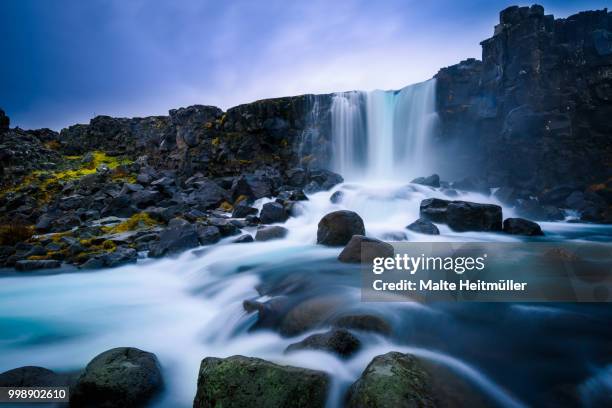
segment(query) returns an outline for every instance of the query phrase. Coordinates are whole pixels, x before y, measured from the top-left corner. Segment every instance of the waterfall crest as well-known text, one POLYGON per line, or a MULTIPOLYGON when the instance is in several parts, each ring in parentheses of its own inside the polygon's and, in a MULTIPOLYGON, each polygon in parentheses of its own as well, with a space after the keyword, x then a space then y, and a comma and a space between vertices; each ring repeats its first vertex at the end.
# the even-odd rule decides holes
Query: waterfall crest
POLYGON ((429 153, 431 139, 437 120, 437 114, 435 108, 435 78, 428 81, 408 86, 398 91, 347 92, 334 94, 331 109, 332 133, 332 168, 348 179, 369 179, 403 180, 423 175, 433 170, 432 157, 429 153))

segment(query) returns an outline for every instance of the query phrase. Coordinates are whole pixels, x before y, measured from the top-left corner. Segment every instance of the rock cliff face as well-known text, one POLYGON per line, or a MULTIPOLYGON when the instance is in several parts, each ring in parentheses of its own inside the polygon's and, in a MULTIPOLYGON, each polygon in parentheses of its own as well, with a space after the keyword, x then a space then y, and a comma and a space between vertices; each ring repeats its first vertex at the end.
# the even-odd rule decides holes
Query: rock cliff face
POLYGON ((534 5, 530 7, 510 7, 500 12, 500 24, 496 26, 492 37, 482 42, 482 61, 471 59, 441 70, 437 75, 437 107, 441 120, 439 137, 442 144, 452 144, 456 149, 457 167, 478 169, 479 174, 487 178, 490 185, 519 187, 538 193, 562 184, 574 185, 577 190, 594 184, 610 182, 612 160, 612 14, 605 10, 583 12, 564 19, 556 19, 551 15, 545 15, 543 7, 534 5))

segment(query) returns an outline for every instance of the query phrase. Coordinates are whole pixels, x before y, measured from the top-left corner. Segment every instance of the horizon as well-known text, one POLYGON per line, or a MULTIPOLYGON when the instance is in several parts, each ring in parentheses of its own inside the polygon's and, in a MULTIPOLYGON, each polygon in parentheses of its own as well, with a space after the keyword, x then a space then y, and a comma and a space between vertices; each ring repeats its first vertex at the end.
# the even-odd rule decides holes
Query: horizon
MULTIPOLYGON (((224 110, 259 100, 306 94, 322 94, 355 90, 395 90, 433 78, 438 70, 469 58, 481 59, 481 41, 491 37, 500 11, 511 5, 529 5, 534 3, 472 0, 460 6, 443 0, 413 10, 410 3, 393 0, 374 5, 358 0, 334 4, 297 2, 285 7, 277 0, 255 5, 241 1, 215 8, 212 3, 192 1, 178 5, 162 1, 154 3, 134 2, 127 5, 117 1, 80 3, 66 0, 62 8, 31 0, 0 5, 0 29, 5 40, 0 46, 0 53, 13 57, 0 70, 0 88, 6 91, 0 106, 11 119, 11 126, 25 129, 48 128, 59 130, 74 124, 87 123, 95 116, 136 117, 167 115, 170 109, 193 105, 214 105, 224 110), (22 30, 21 21, 26 21, 28 30, 22 30)), ((555 1, 541 2, 546 13, 562 19, 581 11, 606 8, 603 1, 555 1)))

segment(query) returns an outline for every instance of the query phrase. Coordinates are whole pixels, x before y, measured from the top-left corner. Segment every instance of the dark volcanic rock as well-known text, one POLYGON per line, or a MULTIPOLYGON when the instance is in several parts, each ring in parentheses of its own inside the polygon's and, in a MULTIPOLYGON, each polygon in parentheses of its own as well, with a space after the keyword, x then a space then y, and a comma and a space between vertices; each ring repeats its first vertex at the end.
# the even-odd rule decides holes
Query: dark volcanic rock
POLYGON ((75 374, 58 374, 51 370, 42 367, 32 366, 25 366, 6 371, 0 374, 0 387, 47 387, 70 386, 75 380, 75 374))
POLYGON ((501 231, 502 227, 502 210, 500 206, 489 204, 484 204, 461 201, 449 201, 432 198, 421 201, 420 210, 421 218, 441 223, 445 223, 452 229, 459 232, 468 231, 501 231))
POLYGON ((135 348, 122 347, 109 350, 98 355, 89 363, 70 393, 70 407, 118 407, 145 406, 162 389, 163 383, 159 364, 155 355, 135 348))
POLYGON ((374 238, 370 238, 360 235, 354 235, 347 244, 338 257, 339 262, 352 263, 371 263, 375 257, 394 257, 394 249, 392 245, 374 238))
POLYGON ((271 180, 266 176, 262 175, 243 175, 236 179, 232 186, 231 193, 233 200, 237 200, 239 197, 244 196, 252 200, 268 197, 272 196, 273 185, 271 180))
POLYGON ((540 226, 536 223, 525 219, 519 218, 509 218, 503 221, 503 230, 505 233, 518 235, 539 236, 545 235, 542 231, 540 226))
POLYGON ((431 387, 431 379, 415 356, 396 352, 389 353, 375 357, 368 365, 357 381, 350 387, 347 397, 347 407, 354 408, 397 407, 417 407, 428 408, 437 407, 431 387))
POLYGON ((515 209, 518 215, 534 220, 545 221, 560 221, 565 219, 565 215, 561 209, 551 205, 541 205, 537 200, 531 199, 518 199, 515 209))
POLYGON ((18 271, 22 271, 24 272, 42 269, 49 269, 58 268, 61 266, 61 262, 57 260, 53 260, 49 259, 50 260, 20 260, 15 263, 15 267, 18 271))
POLYGON ((262 209, 260 213, 259 217, 262 223, 266 224, 279 223, 285 222, 290 216, 282 205, 276 202, 271 202, 263 205, 262 209))
POLYGON ((345 329, 333 329, 324 333, 312 335, 297 343, 294 343, 288 346, 285 351, 288 352, 303 350, 321 350, 337 354, 343 357, 349 357, 357 352, 361 348, 361 343, 358 338, 345 329))
POLYGON ((420 177, 416 178, 410 182, 412 183, 429 186, 434 187, 440 187, 440 178, 437 174, 433 174, 433 175, 426 177, 420 177))
POLYGON ((234 207, 232 215, 233 218, 244 218, 250 215, 256 215, 258 214, 258 210, 256 208, 248 206, 248 205, 242 202, 239 203, 239 204, 234 207))
POLYGON ((431 235, 439 235, 439 229, 432 223, 424 219, 418 219, 406 227, 408 229, 414 232, 431 235))
POLYGON ((249 234, 244 234, 240 236, 232 241, 234 243, 247 243, 254 242, 254 238, 249 234))
POLYGON ((329 246, 339 246, 346 245, 354 235, 365 235, 365 229, 363 221, 357 213, 345 210, 340 210, 325 215, 320 221, 318 225, 317 238, 317 243, 329 246))
POLYGON ((330 202, 334 204, 337 204, 341 202, 344 196, 344 192, 343 192, 339 190, 335 192, 330 196, 330 202))
POLYGON ((265 407, 291 407, 300 408, 325 406, 329 382, 328 376, 323 372, 300 368, 277 365, 261 359, 238 356, 234 356, 224 359, 208 357, 201 361, 197 391, 193 404, 194 408, 205 408, 222 406, 229 408, 250 407, 254 408, 265 407))
POLYGON ((199 246, 199 240, 200 238, 196 226, 185 221, 185 224, 181 225, 171 226, 161 233, 159 241, 152 246, 149 256, 154 257, 162 257, 162 256, 176 253, 199 246))
POLYGON ((368 314, 356 314, 352 315, 348 315, 342 316, 334 320, 333 325, 334 327, 380 333, 384 335, 389 335, 392 333, 392 329, 388 322, 380 317, 368 314))
POLYGON ((257 230, 255 238, 256 241, 267 241, 275 239, 281 239, 285 237, 289 232, 286 228, 279 226, 271 226, 267 227, 261 227, 257 230))

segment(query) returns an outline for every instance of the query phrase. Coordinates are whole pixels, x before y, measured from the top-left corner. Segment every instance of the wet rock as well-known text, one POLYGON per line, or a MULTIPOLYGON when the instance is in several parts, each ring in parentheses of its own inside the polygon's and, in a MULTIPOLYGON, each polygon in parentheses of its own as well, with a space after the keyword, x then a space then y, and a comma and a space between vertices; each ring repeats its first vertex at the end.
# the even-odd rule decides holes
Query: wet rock
POLYGON ((389 335, 392 333, 392 329, 388 322, 378 316, 367 314, 352 314, 339 317, 332 322, 332 325, 339 328, 350 329, 377 333, 385 335, 389 335))
POLYGON ((339 262, 352 263, 371 263, 375 257, 394 257, 394 250, 393 246, 380 240, 359 235, 354 235, 347 244, 338 257, 339 262))
POLYGON ((240 228, 230 220, 222 218, 209 218, 208 223, 218 228, 220 232, 222 237, 232 236, 240 234, 240 228))
POLYGON ((335 313, 341 302, 337 297, 327 296, 323 296, 307 299, 293 306, 284 317, 279 328, 280 333, 284 336, 294 336, 316 328, 323 324, 335 313))
POLYGON ((52 260, 19 260, 15 262, 15 268, 19 271, 26 272, 35 270, 46 269, 52 269, 61 267, 61 262, 57 260, 52 260))
POLYGON ((302 350, 321 350, 337 354, 342 357, 349 357, 356 353, 361 348, 361 343, 358 338, 345 329, 333 329, 324 333, 312 335, 301 341, 290 345, 286 348, 285 352, 290 352, 302 350))
POLYGON ((317 243, 328 246, 339 246, 346 245, 354 235, 365 235, 365 229, 363 221, 357 213, 345 210, 340 210, 328 214, 323 217, 318 224, 317 239, 317 243))
POLYGON ((503 221, 503 232, 510 234, 518 235, 537 236, 541 236, 545 234, 542 231, 540 226, 536 223, 525 219, 519 218, 509 218, 503 221))
POLYGON ((420 212, 421 218, 435 222, 445 223, 452 229, 459 232, 470 231, 501 231, 502 227, 502 210, 500 206, 489 204, 484 204, 461 201, 450 201, 432 198, 421 201, 420 212))
POLYGON ((254 238, 249 234, 244 234, 240 236, 232 241, 234 243, 247 243, 254 242, 254 238))
POLYGON ((425 408, 437 406, 431 387, 431 378, 414 355, 390 352, 374 358, 368 365, 357 381, 350 388, 347 395, 347 407, 351 408, 386 407, 420 407, 425 408))
POLYGON ((216 208, 224 202, 229 199, 229 195, 227 191, 221 188, 217 183, 207 180, 196 182, 197 189, 193 191, 187 196, 186 203, 192 205, 199 207, 201 209, 211 209, 216 208))
POLYGON ((287 190, 283 191, 278 194, 277 202, 281 202, 300 201, 307 201, 308 199, 306 195, 303 190, 287 190))
POLYGON ((288 182, 291 186, 299 187, 300 188, 304 187, 307 181, 307 173, 304 169, 300 168, 294 168, 287 171, 286 174, 288 182))
POLYGON ((516 205, 516 200, 520 197, 516 189, 511 187, 502 187, 497 189, 493 195, 493 196, 503 204, 508 205, 516 205))
POLYGON ((149 254, 150 257, 160 257, 181 252, 199 246, 199 237, 198 232, 195 226, 185 221, 188 224, 177 225, 171 226, 163 231, 160 235, 159 241, 153 244, 149 254))
POLYGON ((315 170, 310 172, 309 178, 310 182, 308 184, 303 190, 307 193, 313 193, 321 191, 325 191, 330 189, 336 185, 341 183, 345 180, 338 174, 325 170, 315 170))
POLYGON ((258 312, 258 318, 256 323, 251 329, 259 329, 263 328, 270 329, 275 329, 278 327, 290 304, 289 298, 286 296, 280 295, 282 296, 275 296, 265 302, 260 302, 252 300, 245 300, 243 303, 243 309, 248 313, 258 312))
POLYGON ((219 228, 215 226, 198 225, 197 230, 198 238, 201 245, 208 245, 217 243, 221 238, 221 234, 219 228))
POLYGON ((246 204, 246 203, 241 202, 233 208, 232 218, 244 218, 250 215, 255 215, 259 214, 257 209, 246 204))
POLYGON ((268 177, 264 175, 242 175, 235 180, 231 189, 231 196, 234 201, 240 197, 245 196, 252 200, 256 200, 262 198, 272 196, 273 186, 272 180, 268 177))
POLYGON ((225 359, 208 357, 202 361, 198 378, 197 392, 193 404, 194 408, 223 407, 231 408, 248 407, 257 408, 262 407, 293 407, 297 408, 316 407, 324 407, 330 382, 328 376, 323 372, 301 368, 277 365, 261 359, 238 356, 233 356, 225 359))
POLYGON ((145 406, 160 392, 163 386, 162 376, 158 360, 154 354, 134 348, 120 347, 103 352, 94 358, 87 366, 70 393, 70 407, 128 407, 145 406))
POLYGON ((335 192, 330 196, 330 202, 334 204, 338 204, 339 203, 343 200, 344 196, 344 192, 343 192, 340 190, 339 190, 335 192))
POLYGON ((118 247, 113 251, 102 256, 104 266, 111 268, 137 262, 137 252, 135 249, 127 247, 118 247))
POLYGON ((436 187, 436 188, 440 187, 440 178, 437 174, 433 174, 433 175, 426 177, 419 177, 412 180, 411 183, 423 185, 427 186, 436 187))
POLYGON ((262 209, 260 213, 259 217, 262 223, 267 224, 278 223, 285 222, 290 216, 282 205, 276 202, 271 202, 263 205, 262 209))
POLYGON ((255 238, 256 241, 267 241, 277 239, 281 239, 285 237, 289 232, 286 228, 279 226, 271 226, 267 227, 261 227, 257 230, 255 238))
POLYGON ((6 371, 0 374, 0 387, 50 387, 71 386, 76 380, 77 373, 56 373, 53 371, 42 367, 32 366, 25 366, 6 371))
POLYGON ((408 229, 414 232, 431 235, 439 235, 439 229, 432 223, 424 219, 420 218, 406 227, 408 229))
POLYGON ((428 220, 439 223, 446 223, 447 212, 447 208, 450 201, 441 199, 433 198, 422 200, 420 207, 420 213, 421 219, 428 220))

